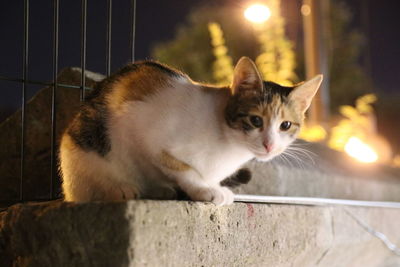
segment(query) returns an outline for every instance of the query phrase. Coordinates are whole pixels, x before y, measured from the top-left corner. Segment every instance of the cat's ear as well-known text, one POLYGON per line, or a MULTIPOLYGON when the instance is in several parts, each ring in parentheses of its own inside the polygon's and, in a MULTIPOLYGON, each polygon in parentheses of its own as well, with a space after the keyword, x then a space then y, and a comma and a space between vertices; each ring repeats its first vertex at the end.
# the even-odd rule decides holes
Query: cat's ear
POLYGON ((289 99, 296 105, 301 112, 305 112, 309 107, 313 98, 317 92, 321 84, 323 79, 323 75, 320 74, 309 80, 295 87, 289 95, 289 99))
POLYGON ((243 90, 262 90, 263 86, 263 82, 255 64, 250 58, 246 57, 241 57, 234 69, 234 74, 233 81, 231 86, 232 94, 236 94, 243 90))

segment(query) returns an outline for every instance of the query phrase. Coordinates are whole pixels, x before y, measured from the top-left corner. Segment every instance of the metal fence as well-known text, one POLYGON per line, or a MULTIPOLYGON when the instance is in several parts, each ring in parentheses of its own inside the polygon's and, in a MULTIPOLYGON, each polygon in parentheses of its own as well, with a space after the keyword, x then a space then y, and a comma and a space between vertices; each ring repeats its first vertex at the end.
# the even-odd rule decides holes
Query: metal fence
MULTIPOLYGON (((0 80, 15 82, 21 84, 22 105, 21 108, 21 146, 20 155, 21 159, 20 164, 19 191, 19 199, 10 199, 9 202, 21 202, 36 199, 26 199, 23 194, 24 190, 24 178, 26 174, 25 163, 26 116, 27 88, 28 85, 43 85, 52 87, 51 118, 51 173, 49 173, 49 181, 48 196, 49 200, 57 198, 55 191, 55 180, 57 177, 57 150, 55 130, 57 122, 56 103, 57 90, 59 86, 70 88, 80 88, 80 98, 82 102, 85 97, 85 91, 91 88, 85 87, 85 77, 87 42, 87 15, 88 13, 87 0, 81 0, 81 29, 80 52, 81 84, 77 86, 66 84, 61 84, 57 82, 59 51, 59 24, 60 0, 53 0, 53 14, 52 67, 52 82, 33 80, 28 78, 29 41, 30 15, 30 4, 39 4, 29 0, 24 0, 23 12, 24 16, 23 47, 22 77, 10 77, 0 74, 0 80)), ((111 67, 112 21, 112 11, 113 5, 112 0, 107 0, 106 39, 106 75, 110 75, 111 67)), ((130 0, 130 60, 134 62, 135 54, 135 31, 136 9, 136 0, 130 0)))

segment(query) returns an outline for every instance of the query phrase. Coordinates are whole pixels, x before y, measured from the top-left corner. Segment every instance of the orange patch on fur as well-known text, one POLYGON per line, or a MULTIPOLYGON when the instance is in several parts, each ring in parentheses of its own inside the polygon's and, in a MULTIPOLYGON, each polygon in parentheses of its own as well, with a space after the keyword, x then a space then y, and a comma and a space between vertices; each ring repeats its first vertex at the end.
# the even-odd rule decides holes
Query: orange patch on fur
POLYGON ((147 97, 155 93, 159 90, 163 88, 172 83, 174 78, 166 73, 155 68, 151 66, 141 65, 136 69, 123 75, 123 76, 119 78, 117 82, 113 85, 114 89, 109 97, 109 104, 114 110, 121 106, 122 103, 129 101, 143 101, 147 97))
POLYGON ((168 169, 175 171, 187 171, 191 169, 192 169, 192 167, 186 163, 177 159, 166 151, 164 149, 161 154, 160 162, 162 166, 168 169))
POLYGON ((79 148, 76 144, 72 139, 70 135, 65 132, 62 137, 60 146, 61 146, 68 150, 72 151, 73 150, 79 149, 79 148))

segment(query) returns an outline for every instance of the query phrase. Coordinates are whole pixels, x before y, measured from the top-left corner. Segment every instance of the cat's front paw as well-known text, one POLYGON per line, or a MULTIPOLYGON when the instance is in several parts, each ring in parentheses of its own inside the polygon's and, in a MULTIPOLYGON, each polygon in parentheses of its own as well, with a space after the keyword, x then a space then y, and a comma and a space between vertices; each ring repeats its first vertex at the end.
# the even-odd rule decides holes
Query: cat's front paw
POLYGON ((192 199, 194 200, 203 201, 208 201, 213 203, 218 206, 227 205, 229 205, 233 203, 234 199, 234 195, 232 191, 225 187, 209 187, 205 188, 198 189, 195 195, 192 199))

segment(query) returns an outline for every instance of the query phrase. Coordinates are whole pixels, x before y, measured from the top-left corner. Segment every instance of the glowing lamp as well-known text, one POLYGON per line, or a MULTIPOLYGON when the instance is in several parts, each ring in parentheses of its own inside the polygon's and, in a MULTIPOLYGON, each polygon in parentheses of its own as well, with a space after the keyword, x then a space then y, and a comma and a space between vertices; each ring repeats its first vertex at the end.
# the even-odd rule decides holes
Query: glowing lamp
POLYGON ((345 151, 352 157, 363 163, 369 163, 376 162, 378 158, 378 156, 376 152, 367 144, 361 141, 359 138, 355 137, 350 137, 344 148, 345 151))
POLYGON ((268 6, 261 4, 254 4, 250 6, 244 11, 244 14, 245 18, 254 23, 263 23, 268 20, 271 15, 271 12, 268 6))

